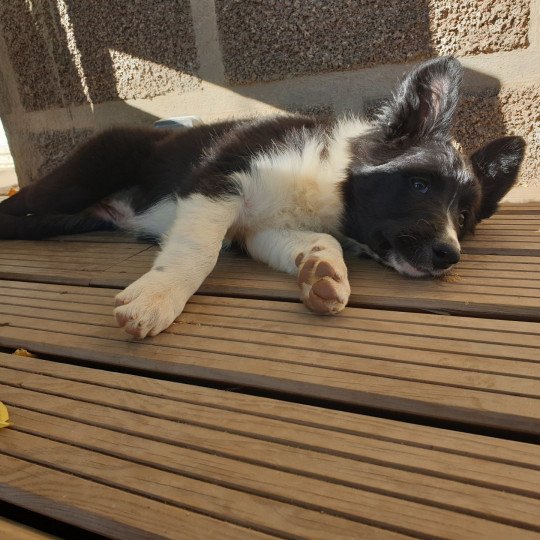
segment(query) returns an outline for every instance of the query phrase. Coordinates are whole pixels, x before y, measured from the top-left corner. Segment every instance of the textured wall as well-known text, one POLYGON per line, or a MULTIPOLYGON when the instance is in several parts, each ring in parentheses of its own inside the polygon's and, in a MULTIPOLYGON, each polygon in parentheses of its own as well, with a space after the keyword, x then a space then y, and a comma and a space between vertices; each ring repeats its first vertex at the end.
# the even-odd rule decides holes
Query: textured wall
POLYGON ((387 95, 411 62, 443 54, 455 54, 465 61, 471 81, 459 111, 456 133, 466 151, 471 151, 493 138, 510 132, 526 137, 529 148, 520 183, 540 185, 540 0, 75 0, 0 0, 0 109, 21 183, 31 182, 62 160, 70 150, 96 130, 115 123, 150 123, 158 117, 197 113, 205 122, 233 116, 257 115, 280 110, 314 113, 350 110, 362 112, 387 95))
MULTIPOLYGON (((26 110, 42 109, 55 106, 62 106, 63 101, 59 78, 60 76, 64 85, 69 86, 71 79, 67 71, 70 64, 67 53, 55 59, 53 55, 55 33, 51 30, 55 27, 50 18, 50 12, 47 5, 41 5, 32 12, 28 3, 24 0, 8 0, 0 3, 0 26, 12 67, 17 80, 19 97, 26 110), (48 29, 50 29, 53 38, 49 38, 48 29)), ((79 101, 83 97, 80 92, 75 100, 79 101)))
POLYGON ((70 130, 60 131, 54 130, 37 133, 29 133, 27 136, 27 144, 35 149, 34 157, 38 177, 46 173, 63 162, 67 152, 76 147, 77 145, 86 140, 92 135, 93 130, 87 129, 72 129, 70 130))
POLYGON ((429 35, 429 18, 425 0, 388 0, 384 2, 369 0, 358 2, 343 0, 328 1, 322 0, 289 1, 285 0, 271 0, 263 2, 252 0, 216 0, 219 33, 223 51, 226 76, 230 82, 240 83, 269 80, 309 73, 368 66, 392 61, 398 62, 429 55, 431 51, 429 35))
POLYGON ((193 31, 189 0, 90 0, 7 0, 0 3, 0 27, 17 81, 21 100, 26 110, 41 110, 45 108, 141 97, 148 98, 174 91, 184 91, 196 84, 192 77, 197 67, 197 53, 193 31))
POLYGON ((90 0, 69 0, 67 12, 73 29, 73 38, 78 49, 90 96, 93 102, 101 102, 117 98, 147 98, 173 91, 184 91, 191 83, 191 78, 197 67, 197 54, 193 33, 189 0, 90 0))
POLYGON ((438 52, 459 54, 508 50, 527 46, 529 0, 360 0, 305 0, 301 1, 279 0, 216 0, 219 34, 222 45, 226 75, 230 82, 241 83, 272 80, 292 76, 342 69, 359 68, 392 62, 397 63, 432 56, 438 52))
POLYGON ((431 42, 436 53, 443 54, 465 55, 506 51, 527 47, 529 43, 528 34, 530 19, 530 0, 429 0, 431 42))

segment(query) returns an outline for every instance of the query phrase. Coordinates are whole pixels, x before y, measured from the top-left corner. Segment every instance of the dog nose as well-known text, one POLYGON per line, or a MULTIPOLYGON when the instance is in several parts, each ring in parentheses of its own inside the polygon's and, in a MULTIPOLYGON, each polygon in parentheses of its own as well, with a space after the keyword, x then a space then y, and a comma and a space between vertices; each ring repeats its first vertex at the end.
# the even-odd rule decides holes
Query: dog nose
POLYGON ((441 270, 446 269, 455 264, 460 260, 460 252, 458 248, 452 244, 444 243, 436 243, 432 249, 432 260, 434 269, 441 270))

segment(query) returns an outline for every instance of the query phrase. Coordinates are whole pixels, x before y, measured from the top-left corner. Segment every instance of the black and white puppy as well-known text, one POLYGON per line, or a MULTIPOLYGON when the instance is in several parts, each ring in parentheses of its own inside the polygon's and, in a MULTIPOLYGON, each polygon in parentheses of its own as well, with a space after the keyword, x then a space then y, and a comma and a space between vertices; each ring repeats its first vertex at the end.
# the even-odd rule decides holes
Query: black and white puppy
POLYGON ((125 129, 115 128, 98 135, 78 149, 62 166, 0 205, 0 238, 34 238, 115 227, 161 240, 161 250, 151 270, 118 295, 115 315, 119 325, 137 338, 158 334, 172 323, 215 265, 223 241, 239 241, 253 257, 283 271, 297 275, 302 301, 318 313, 337 313, 347 305, 350 289, 340 241, 349 237, 368 255, 410 277, 436 276, 449 270, 460 259, 460 238, 495 211, 499 201, 515 182, 524 152, 524 141, 516 136, 495 140, 465 160, 453 144, 450 131, 459 96, 462 69, 458 61, 450 57, 424 62, 405 78, 394 96, 371 123, 355 117, 320 119, 308 117, 281 117, 252 121, 234 121, 198 127, 182 132, 145 128, 125 129))

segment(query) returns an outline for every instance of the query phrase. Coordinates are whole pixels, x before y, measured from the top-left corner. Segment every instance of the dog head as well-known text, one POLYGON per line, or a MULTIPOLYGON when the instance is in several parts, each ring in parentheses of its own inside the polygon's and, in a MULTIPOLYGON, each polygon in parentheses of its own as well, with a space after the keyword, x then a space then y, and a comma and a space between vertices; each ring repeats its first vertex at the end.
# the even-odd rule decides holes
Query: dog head
POLYGON ((451 128, 459 97, 463 68, 454 58, 442 58, 422 63, 406 77, 390 102, 381 109, 369 133, 351 141, 352 160, 347 181, 343 185, 345 205, 343 233, 364 246, 365 252, 401 273, 413 277, 443 274, 460 259, 460 240, 466 233, 474 231, 476 224, 494 213, 500 200, 515 183, 526 145, 521 137, 505 137, 489 143, 468 158, 461 155, 451 139, 451 128))

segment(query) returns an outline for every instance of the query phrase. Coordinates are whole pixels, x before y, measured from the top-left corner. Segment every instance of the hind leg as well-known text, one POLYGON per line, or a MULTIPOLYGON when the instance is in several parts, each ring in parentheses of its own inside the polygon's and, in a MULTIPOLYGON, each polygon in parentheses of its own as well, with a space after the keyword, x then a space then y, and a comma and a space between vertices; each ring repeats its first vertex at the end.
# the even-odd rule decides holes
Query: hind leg
POLYGON ((123 129, 115 128, 95 136, 74 151, 64 163, 41 179, 21 189, 19 193, 0 203, 0 214, 7 214, 15 216, 24 216, 28 214, 51 215, 79 213, 110 195, 135 184, 142 164, 152 155, 156 143, 168 134, 152 128, 123 129))
POLYGON ((84 212, 79 214, 67 215, 31 215, 17 216, 5 214, 0 214, 0 239, 9 240, 19 239, 26 240, 39 240, 53 236, 68 234, 76 234, 100 230, 114 230, 115 226, 111 223, 94 216, 89 213, 84 212))

